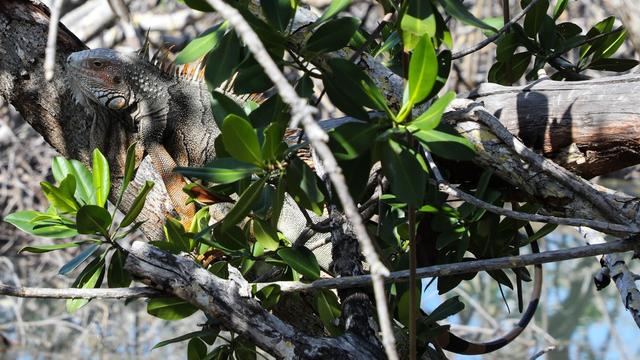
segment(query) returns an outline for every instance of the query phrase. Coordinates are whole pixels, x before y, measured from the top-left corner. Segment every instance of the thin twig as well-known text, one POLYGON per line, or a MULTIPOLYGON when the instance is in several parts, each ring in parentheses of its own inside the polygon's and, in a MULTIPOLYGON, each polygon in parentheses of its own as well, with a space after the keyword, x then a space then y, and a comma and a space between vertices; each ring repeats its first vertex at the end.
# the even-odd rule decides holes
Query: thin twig
POLYGON ((54 75, 55 61, 58 27, 62 5, 64 0, 54 0, 51 5, 50 11, 51 9, 47 42, 45 51, 44 72, 46 81, 51 81, 54 75))
POLYGON ((251 52, 256 60, 264 69, 265 73, 274 84, 277 91, 281 98, 291 109, 292 119, 289 128, 296 128, 301 123, 312 147, 321 160, 326 171, 334 186, 343 207, 345 215, 352 225, 366 260, 370 265, 370 269, 374 282, 374 292, 385 351, 389 359, 394 360, 398 359, 395 347, 395 340, 389 316, 389 312, 385 294, 383 277, 388 276, 389 271, 380 260, 365 227, 362 219, 354 202, 349 193, 344 176, 336 160, 327 144, 328 136, 316 122, 313 117, 317 110, 307 104, 306 100, 300 97, 270 56, 257 35, 251 27, 237 10, 221 0, 207 0, 208 4, 212 6, 221 16, 227 20, 251 52))
MULTIPOLYGON (((515 256, 509 256, 491 259, 474 260, 456 263, 436 265, 416 269, 418 278, 423 278, 463 274, 501 269, 522 267, 530 265, 555 262, 572 259, 583 258, 599 255, 630 251, 640 248, 637 237, 593 245, 582 246, 565 249, 515 256)), ((281 292, 295 292, 329 288, 340 289, 367 286, 372 282, 372 275, 356 276, 317 280, 310 283, 304 283, 289 281, 262 283, 253 284, 259 289, 275 284, 280 286, 281 292)), ((407 281, 409 277, 409 270, 393 272, 384 280, 389 283, 403 281, 407 281)))
POLYGON ((0 283, 0 295, 10 296, 24 298, 38 298, 61 299, 83 298, 86 299, 118 299, 141 298, 148 298, 165 297, 169 295, 155 289, 147 287, 115 288, 100 288, 94 289, 72 288, 60 289, 52 288, 15 287, 0 283))
POLYGON ((497 39, 513 25, 519 21, 523 17, 536 5, 539 0, 532 0, 523 10, 510 21, 507 23, 493 35, 487 38, 475 45, 469 48, 460 51, 453 54, 452 57, 453 60, 461 58, 477 51, 483 48, 497 39))

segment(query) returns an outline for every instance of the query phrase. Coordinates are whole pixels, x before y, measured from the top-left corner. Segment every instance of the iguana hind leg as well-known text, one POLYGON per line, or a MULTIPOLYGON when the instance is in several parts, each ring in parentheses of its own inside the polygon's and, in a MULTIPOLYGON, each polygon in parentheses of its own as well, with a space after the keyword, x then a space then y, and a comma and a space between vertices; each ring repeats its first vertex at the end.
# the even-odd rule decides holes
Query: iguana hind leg
POLYGON ((153 166, 160 175, 162 179, 170 199, 175 210, 181 218, 181 222, 187 231, 188 231, 196 211, 194 203, 186 204, 189 198, 187 194, 182 190, 187 183, 180 174, 173 172, 173 170, 177 165, 165 148, 161 144, 155 143, 146 145, 146 150, 152 161, 153 166))

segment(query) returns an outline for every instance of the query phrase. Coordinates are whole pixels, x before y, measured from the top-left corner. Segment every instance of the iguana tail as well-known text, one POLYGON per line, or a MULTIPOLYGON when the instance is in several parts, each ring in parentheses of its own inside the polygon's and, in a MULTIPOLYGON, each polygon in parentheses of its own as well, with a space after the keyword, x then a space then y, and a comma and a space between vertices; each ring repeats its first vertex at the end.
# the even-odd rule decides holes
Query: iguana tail
MULTIPOLYGON (((497 350, 507 345, 520 335, 533 317, 537 308, 541 294, 542 284, 542 265, 536 264, 534 267, 534 286, 531 299, 521 319, 514 328, 502 337, 486 342, 478 343, 465 340, 457 336, 449 331, 442 334, 436 338, 436 342, 445 350, 465 355, 476 355, 489 353, 497 350)), ((531 243, 532 253, 539 253, 539 247, 536 241, 531 243)))

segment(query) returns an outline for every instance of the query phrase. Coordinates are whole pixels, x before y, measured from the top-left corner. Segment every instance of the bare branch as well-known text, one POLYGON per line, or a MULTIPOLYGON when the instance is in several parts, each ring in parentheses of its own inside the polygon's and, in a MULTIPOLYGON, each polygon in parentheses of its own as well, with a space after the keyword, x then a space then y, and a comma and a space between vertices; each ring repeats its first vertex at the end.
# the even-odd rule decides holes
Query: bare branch
POLYGON ((53 0, 51 8, 51 13, 45 56, 44 68, 45 78, 48 81, 52 81, 54 74, 56 47, 59 21, 62 4, 64 0, 53 0))
POLYGON ((151 298, 167 296, 167 294, 155 289, 146 287, 116 288, 105 288, 89 289, 69 288, 65 289, 47 288, 15 287, 0 283, 0 295, 27 298, 69 299, 75 298, 94 299, 118 299, 141 298, 151 298))
MULTIPOLYGON (((540 264, 565 260, 589 257, 598 255, 630 251, 640 248, 637 237, 600 244, 583 246, 531 254, 469 261, 459 263, 436 265, 420 268, 416 272, 418 277, 422 278, 452 275, 509 268, 515 268, 529 265, 540 264)), ((333 288, 337 289, 371 285, 372 275, 357 276, 331 279, 321 279, 310 283, 290 282, 286 281, 255 284, 259 289, 269 285, 278 284, 283 292, 307 291, 324 288, 333 288)), ((392 272, 386 280, 388 282, 406 281, 409 277, 409 269, 396 272, 392 272)))
POLYGON ((510 21, 503 26, 497 33, 487 38, 475 45, 471 47, 457 52, 452 55, 452 59, 458 59, 468 55, 479 50, 483 48, 497 39, 513 25, 523 17, 536 5, 539 0, 532 0, 523 10, 510 21))

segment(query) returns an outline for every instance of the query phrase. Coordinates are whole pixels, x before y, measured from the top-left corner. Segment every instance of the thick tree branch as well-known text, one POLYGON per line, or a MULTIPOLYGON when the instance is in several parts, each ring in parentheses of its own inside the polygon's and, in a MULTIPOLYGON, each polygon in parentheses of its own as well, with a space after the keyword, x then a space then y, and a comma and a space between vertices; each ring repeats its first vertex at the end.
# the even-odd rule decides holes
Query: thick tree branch
POLYGON ((229 280, 218 278, 188 258, 171 255, 143 242, 138 241, 133 243, 125 267, 132 275, 160 289, 176 295, 196 306, 210 316, 218 320, 228 328, 245 336, 258 346, 278 358, 289 359, 381 359, 385 356, 363 339, 348 332, 337 338, 318 338, 305 335, 279 319, 264 309, 256 299, 252 298, 250 285, 244 280, 237 269, 229 267, 229 280))

